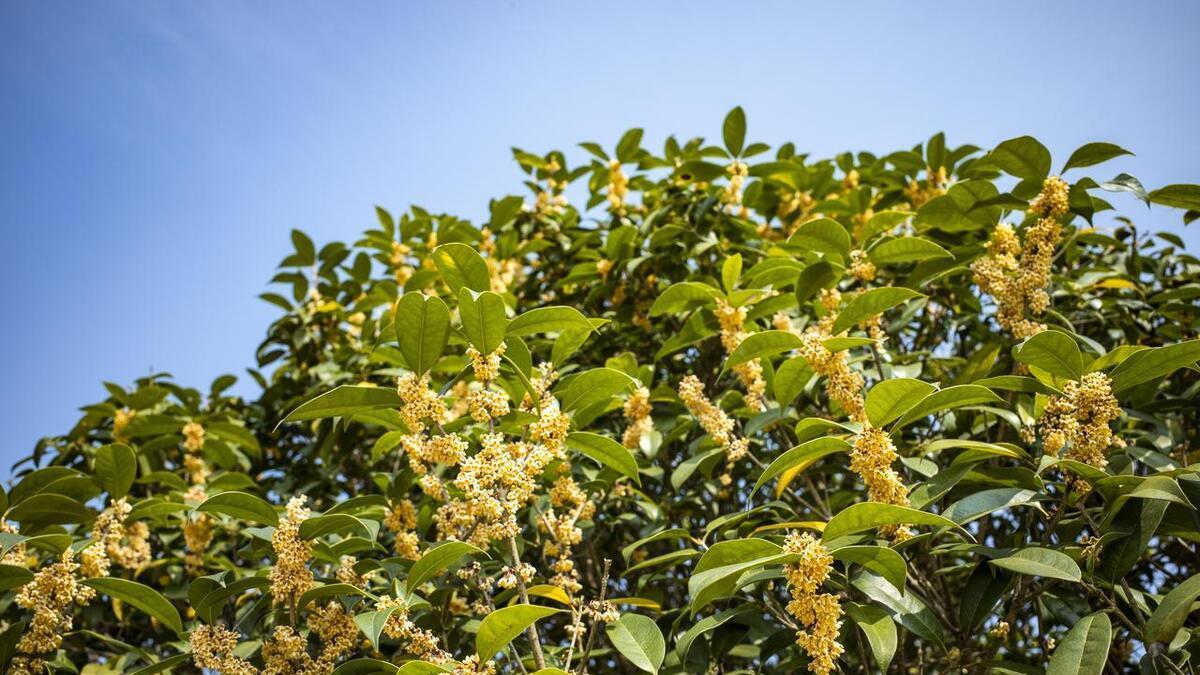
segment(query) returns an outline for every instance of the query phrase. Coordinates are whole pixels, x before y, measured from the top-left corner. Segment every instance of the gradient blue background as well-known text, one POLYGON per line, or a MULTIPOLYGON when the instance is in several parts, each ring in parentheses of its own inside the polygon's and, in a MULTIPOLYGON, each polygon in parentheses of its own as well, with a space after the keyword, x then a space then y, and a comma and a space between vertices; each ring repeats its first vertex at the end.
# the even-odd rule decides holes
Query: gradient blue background
MULTIPOLYGON (((0 288, 4 289, 0 399, 0 475, 41 436, 64 431, 77 419, 77 406, 104 397, 101 379, 124 383, 154 370, 169 370, 185 383, 204 388, 217 373, 243 372, 276 309, 256 299, 289 247, 288 230, 300 226, 320 241, 351 238, 373 222, 376 202, 399 212, 411 203, 479 218, 491 196, 520 192, 520 174, 509 158, 512 144, 540 152, 592 139, 611 145, 628 126, 643 126, 656 149, 666 134, 718 136, 722 115, 736 103, 746 107, 752 140, 786 141, 823 156, 847 149, 891 151, 945 129, 950 142, 983 145, 1030 132, 1046 142, 1060 165, 1076 146, 1095 139, 1119 143, 1139 155, 1105 166, 1097 179, 1128 170, 1150 187, 1200 180, 1198 3, 878 3, 592 2, 313 3, 309 2, 74 2, 1 0, 0 5, 0 288)), ((1116 204, 1144 226, 1181 232, 1200 251, 1200 224, 1184 230, 1179 212, 1118 198, 1116 204)))

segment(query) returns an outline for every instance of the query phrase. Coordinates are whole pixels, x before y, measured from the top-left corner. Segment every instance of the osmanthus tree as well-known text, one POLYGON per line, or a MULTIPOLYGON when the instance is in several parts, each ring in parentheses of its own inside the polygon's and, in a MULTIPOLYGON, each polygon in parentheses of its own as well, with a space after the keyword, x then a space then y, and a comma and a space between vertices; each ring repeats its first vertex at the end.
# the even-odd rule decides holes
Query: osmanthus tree
POLYGON ((671 139, 655 154, 633 129, 612 150, 585 142, 586 162, 572 167, 563 153, 514 152, 530 194, 494 200, 484 225, 415 208, 396 219, 385 210, 356 243, 317 246, 299 231, 266 299, 283 310, 258 351, 257 396, 231 396, 232 375, 200 392, 160 374, 109 390, 68 433, 44 439, 1 497, 0 660, 5 672, 298 674, 834 672, 1188 673, 1200 657, 1200 478, 1197 473, 1200 264, 1173 234, 1149 234, 1113 212, 1105 194, 1127 192, 1150 204, 1200 212, 1200 186, 1175 184, 1149 192, 1125 173, 1103 183, 1093 167, 1128 152, 1107 142, 1084 145, 1058 165, 1035 138, 1013 138, 988 151, 947 145, 941 133, 910 150, 820 159, 747 141, 741 109, 725 118, 721 144, 671 139))

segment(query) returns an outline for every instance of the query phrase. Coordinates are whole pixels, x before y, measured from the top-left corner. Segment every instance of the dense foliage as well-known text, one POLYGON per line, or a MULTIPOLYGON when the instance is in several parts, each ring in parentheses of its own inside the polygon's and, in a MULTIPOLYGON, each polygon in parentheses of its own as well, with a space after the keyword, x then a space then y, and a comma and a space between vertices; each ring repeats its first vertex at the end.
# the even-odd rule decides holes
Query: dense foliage
POLYGON ((44 439, 1 496, 0 661, 6 672, 420 673, 611 672, 1191 672, 1200 657, 1200 478, 1197 474, 1200 264, 1174 235, 1142 232, 1103 198, 1116 190, 1196 216, 1200 186, 1175 185, 1148 192, 1129 174, 1102 183, 1081 174, 1127 151, 1106 142, 1083 145, 1053 174, 1050 152, 1031 136, 1007 140, 992 150, 948 145, 941 133, 909 150, 821 159, 746 141, 745 115, 737 108, 724 121, 722 145, 670 138, 656 155, 633 129, 612 149, 585 142, 586 163, 514 150, 530 194, 494 200, 486 225, 415 208, 396 219, 386 209, 356 243, 317 246, 299 231, 266 299, 283 310, 258 350, 253 400, 228 394, 236 378, 224 375, 203 392, 159 375, 109 389, 66 434, 44 439))

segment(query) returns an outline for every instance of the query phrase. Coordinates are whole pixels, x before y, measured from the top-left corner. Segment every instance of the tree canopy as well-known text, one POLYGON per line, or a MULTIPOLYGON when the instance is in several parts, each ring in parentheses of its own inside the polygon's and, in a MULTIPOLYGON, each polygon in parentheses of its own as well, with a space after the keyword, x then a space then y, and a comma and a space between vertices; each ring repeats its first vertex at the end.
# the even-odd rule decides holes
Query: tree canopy
POLYGON ((264 300, 281 309, 258 349, 254 396, 231 395, 232 374, 197 390, 162 373, 108 388, 69 431, 43 439, 0 496, 0 665, 7 672, 294 674, 838 672, 1187 673, 1200 657, 1200 471, 1199 262, 1174 234, 1145 232, 1105 200, 1120 191, 1193 220, 1200 211, 1200 185, 1170 185, 1149 191, 1127 173, 1104 181, 1100 164, 1131 152, 1107 142, 1090 143, 1057 160, 1032 136, 1009 139, 990 149, 949 145, 943 134, 891 154, 845 153, 826 160, 752 140, 740 107, 725 117, 719 142, 670 138, 656 152, 634 128, 611 147, 589 142, 573 153, 512 151, 525 176, 524 193, 495 199, 483 224, 414 207, 397 216, 384 209, 355 242, 317 244, 298 229, 264 300))

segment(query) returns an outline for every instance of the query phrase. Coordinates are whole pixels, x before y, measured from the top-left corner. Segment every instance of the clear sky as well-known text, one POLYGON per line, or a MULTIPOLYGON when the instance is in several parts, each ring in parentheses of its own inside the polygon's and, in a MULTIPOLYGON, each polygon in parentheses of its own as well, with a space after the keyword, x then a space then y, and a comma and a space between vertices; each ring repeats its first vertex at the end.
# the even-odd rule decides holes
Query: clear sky
MULTIPOLYGON (((985 146, 1028 132, 1044 140, 1060 165, 1076 146, 1091 140, 1115 141, 1138 155, 1103 167, 1103 175, 1129 170, 1151 188, 1174 182, 1200 182, 1199 2, 1126 2, 597 2, 231 2, 0 0, 0 281, 6 294, 0 343, 4 378, 0 390, 0 476, 42 436, 65 431, 78 418, 77 407, 103 398, 102 379, 123 383, 156 369, 203 388, 220 372, 242 373, 276 310, 256 298, 289 246, 289 228, 300 227, 320 241, 351 239, 374 221, 373 204, 401 211, 410 203, 478 218, 490 197, 521 191, 510 145, 541 152, 591 139, 611 145, 628 126, 643 126, 654 148, 666 134, 718 136, 722 115, 735 104, 746 108, 752 140, 787 141, 823 156, 847 149, 882 151, 908 147, 943 129, 951 142, 985 146)), ((1193 251, 1200 251, 1200 224, 1181 228, 1180 212, 1119 199, 1117 205, 1144 225, 1183 233, 1193 251)))

